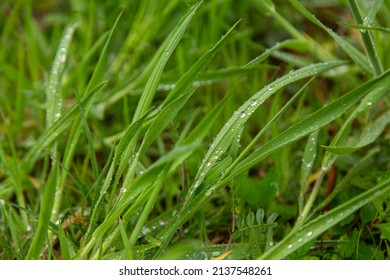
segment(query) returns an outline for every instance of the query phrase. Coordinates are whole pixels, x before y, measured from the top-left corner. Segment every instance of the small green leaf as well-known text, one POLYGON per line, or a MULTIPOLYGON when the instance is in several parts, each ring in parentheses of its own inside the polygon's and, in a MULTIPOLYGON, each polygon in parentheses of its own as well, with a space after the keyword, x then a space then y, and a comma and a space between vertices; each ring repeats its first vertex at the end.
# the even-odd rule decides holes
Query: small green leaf
POLYGON ((276 213, 272 213, 267 219, 267 224, 271 224, 274 223, 278 216, 278 214, 276 213))
POLYGON ((390 223, 383 223, 378 225, 379 228, 381 233, 381 237, 382 239, 386 239, 390 241, 390 223))
POLYGON ((264 214, 264 209, 258 209, 256 213, 256 220, 258 224, 259 225, 263 223, 265 212, 264 214))

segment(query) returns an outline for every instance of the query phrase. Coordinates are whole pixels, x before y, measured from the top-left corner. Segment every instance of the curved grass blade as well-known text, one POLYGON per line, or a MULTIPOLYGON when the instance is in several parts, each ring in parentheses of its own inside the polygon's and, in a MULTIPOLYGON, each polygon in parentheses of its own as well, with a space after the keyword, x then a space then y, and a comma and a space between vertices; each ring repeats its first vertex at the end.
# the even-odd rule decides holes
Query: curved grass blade
MULTIPOLYGON (((180 145, 186 146, 192 144, 196 145, 200 145, 210 129, 218 118, 228 99, 229 95, 228 95, 217 104, 200 122, 183 141, 180 145)), ((139 208, 143 206, 149 196, 150 190, 139 195, 136 200, 128 210, 122 216, 122 221, 127 223, 139 209, 139 208)), ((145 172, 142 177, 137 178, 134 182, 135 185, 139 184, 145 186, 151 185, 152 183, 161 171, 150 167, 145 172), (140 180, 138 183, 137 180, 140 180), (141 180, 144 180, 142 183, 141 180)), ((191 151, 182 157, 175 158, 173 163, 172 163, 168 172, 168 176, 175 172, 177 167, 182 164, 183 160, 190 156, 195 149, 191 153, 191 151)), ((117 228, 108 238, 106 238, 103 244, 103 251, 106 251, 110 244, 118 237, 119 231, 117 228)), ((128 199, 128 202, 131 203, 131 199, 128 199)), ((136 185, 133 189, 137 189, 136 185)), ((143 189, 146 187, 142 187, 139 189, 143 189)))
POLYGON ((334 32, 334 31, 327 27, 321 22, 302 5, 299 1, 295 0, 289 0, 296 9, 303 15, 312 22, 328 33, 340 46, 349 56, 364 72, 371 75, 373 71, 371 67, 369 67, 370 63, 363 54, 350 43, 346 40, 334 32))
POLYGON ((164 68, 167 62, 183 35, 187 27, 195 13, 200 6, 203 1, 201 1, 188 13, 168 36, 159 50, 155 60, 155 64, 152 66, 153 70, 149 78, 134 115, 132 120, 135 121, 143 115, 148 110, 153 99, 161 77, 164 68))
POLYGON ((360 138, 356 144, 352 146, 321 146, 329 152, 336 155, 345 155, 350 154, 372 143, 381 135, 385 128, 390 122, 390 112, 385 112, 377 119, 371 123, 368 124, 363 130, 359 137, 360 138))
POLYGON ((75 104, 71 107, 54 122, 48 129, 44 131, 34 144, 32 148, 27 152, 24 158, 25 169, 28 171, 32 168, 40 153, 50 145, 59 135, 61 133, 72 124, 72 121, 78 116, 79 112, 79 106, 85 107, 96 95, 99 91, 106 83, 105 81, 94 88, 81 99, 79 104, 75 104))
POLYGON ((236 176, 247 170, 276 150, 305 136, 327 124, 339 117, 361 99, 373 92, 386 93, 390 90, 390 72, 388 72, 386 76, 374 79, 353 90, 312 114, 269 141, 237 165, 237 166, 232 172, 232 176, 236 176))
POLYGON ((67 27, 59 45, 57 51, 52 67, 50 74, 49 80, 45 91, 46 95, 46 128, 50 127, 55 120, 58 119, 61 113, 62 103, 62 99, 60 87, 61 85, 61 81, 65 67, 68 52, 71 40, 76 27, 77 27, 78 23, 74 23, 67 27))
POLYGON ((195 64, 179 79, 174 88, 169 94, 162 105, 162 109, 153 122, 147 132, 141 145, 139 152, 141 156, 160 133, 174 118, 183 107, 195 91, 194 89, 188 90, 201 71, 203 70, 206 65, 220 48, 223 44, 231 35, 233 30, 239 22, 236 22, 230 29, 211 49, 201 56, 195 64))
MULTIPOLYGON (((179 24, 173 29, 159 49, 156 57, 156 61, 154 67, 143 92, 140 99, 133 117, 133 122, 137 121, 145 112, 149 110, 159 84, 162 73, 167 62, 178 44, 191 20, 202 2, 201 1, 183 17, 179 24)), ((140 153, 135 153, 125 178, 123 188, 124 190, 128 190, 130 186, 130 182, 134 179, 137 164, 141 155, 140 153)), ((138 139, 139 131, 129 144, 128 144, 131 149, 135 149, 135 146, 138 139)))
MULTIPOLYGON (((197 145, 184 145, 176 148, 161 158, 150 167, 140 176, 133 181, 129 190, 122 192, 120 198, 107 215, 102 223, 91 233, 91 237, 87 244, 81 248, 78 257, 85 258, 88 253, 99 239, 106 233, 108 229, 114 225, 116 220, 124 213, 124 211, 137 202, 138 197, 143 191, 148 191, 155 182, 160 180, 160 173, 169 165, 176 161, 182 162, 186 158, 199 146, 197 145)), ((125 224, 128 220, 124 219, 128 216, 125 215, 122 219, 125 224)), ((140 203, 139 206, 144 205, 140 203)))
MULTIPOLYGON (((370 109, 375 104, 385 96, 389 94, 390 88, 390 71, 388 70, 383 74, 379 77, 374 80, 377 85, 373 88, 368 93, 361 101, 357 107, 349 116, 334 138, 329 146, 342 146, 350 130, 353 121, 360 113, 370 109)), ((329 170, 329 169, 336 159, 337 155, 327 152, 326 152, 323 158, 322 165, 322 169, 325 171, 329 170)), ((368 82, 370 83, 374 81, 368 82)))
MULTIPOLYGON (((108 60, 109 55, 113 41, 114 35, 117 29, 120 20, 123 13, 120 13, 116 19, 112 28, 111 29, 100 56, 86 87, 83 93, 82 97, 88 94, 91 88, 95 88, 100 83, 103 78, 104 72, 106 71, 108 60)), ((72 163, 76 147, 82 132, 82 121, 80 116, 77 116, 74 121, 70 131, 68 139, 63 158, 63 165, 66 170, 69 170, 70 166, 72 163)), ((66 182, 67 174, 66 172, 62 172, 61 176, 55 197, 55 201, 53 210, 52 219, 53 221, 57 219, 58 214, 62 200, 62 196, 64 187, 66 182)), ((90 99, 85 103, 85 106, 82 106, 84 111, 85 115, 88 115, 91 108, 95 99, 96 95, 92 95, 90 99)))
POLYGON ((297 231, 292 232, 281 241, 262 255, 259 259, 282 259, 317 237, 324 232, 340 222, 348 216, 355 212, 362 207, 372 201, 384 194, 390 192, 390 179, 387 179, 376 186, 351 199, 347 202, 320 216, 304 225, 297 231))
POLYGON ((297 49, 301 50, 305 50, 310 48, 310 46, 306 41, 295 39, 290 39, 282 42, 277 43, 277 44, 270 48, 265 50, 261 55, 252 60, 242 67, 242 68, 246 68, 252 66, 256 64, 260 64, 262 62, 270 56, 276 51, 280 49, 287 48, 297 49))
POLYGON ((232 143, 238 131, 242 125, 244 125, 254 111, 268 98, 275 92, 289 84, 297 81, 317 74, 344 64, 346 63, 342 61, 333 61, 331 62, 313 64, 295 71, 292 71, 288 74, 271 83, 256 93, 237 110, 220 131, 211 145, 204 158, 197 174, 193 184, 190 189, 190 194, 201 185, 206 175, 218 160, 220 160, 223 155, 232 143))
POLYGON ((241 164, 244 170, 240 169, 240 164, 232 171, 233 175, 227 176, 224 180, 220 181, 217 185, 213 186, 202 184, 206 176, 214 167, 217 162, 236 138, 236 134, 249 118, 252 113, 269 97, 274 93, 289 84, 299 80, 334 68, 347 63, 342 61, 333 61, 311 65, 295 71, 292 71, 288 74, 271 83, 255 94, 238 109, 223 127, 214 140, 204 158, 194 181, 187 196, 182 210, 172 223, 162 230, 158 236, 158 240, 163 241, 160 249, 154 257, 158 257, 170 241, 179 225, 185 221, 198 210, 201 205, 209 199, 211 193, 220 187, 228 183, 231 178, 250 168, 241 164))

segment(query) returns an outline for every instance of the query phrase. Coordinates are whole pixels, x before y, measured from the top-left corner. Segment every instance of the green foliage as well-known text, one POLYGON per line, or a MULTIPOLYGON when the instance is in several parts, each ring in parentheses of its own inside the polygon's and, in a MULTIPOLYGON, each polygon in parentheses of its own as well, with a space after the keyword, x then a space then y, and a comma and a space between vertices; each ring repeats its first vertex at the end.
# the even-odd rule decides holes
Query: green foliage
POLYGON ((0 205, 0 259, 389 259, 390 225, 390 176, 389 113, 390 71, 388 10, 384 1, 341 1, 314 9, 310 3, 296 0, 276 4, 272 0, 260 1, 121 1, 117 3, 93 1, 52 1, 44 5, 37 2, 17 0, 0 4, 0 205))

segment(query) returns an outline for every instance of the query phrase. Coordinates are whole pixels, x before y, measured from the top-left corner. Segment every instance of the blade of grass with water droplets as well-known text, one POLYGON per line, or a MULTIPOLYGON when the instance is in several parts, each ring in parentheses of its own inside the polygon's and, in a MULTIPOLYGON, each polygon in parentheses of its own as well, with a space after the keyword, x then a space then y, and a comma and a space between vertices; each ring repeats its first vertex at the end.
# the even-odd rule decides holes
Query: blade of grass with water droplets
POLYGON ((61 81, 65 67, 67 57, 71 40, 76 27, 79 24, 73 23, 65 29, 65 31, 57 50, 56 56, 55 56, 47 85, 45 90, 46 96, 46 128, 50 127, 56 119, 58 119, 61 113, 62 105, 62 99, 60 87, 61 85, 61 81))
MULTIPOLYGON (((186 29, 202 2, 202 0, 182 18, 180 22, 171 32, 165 40, 161 47, 159 48, 154 67, 143 92, 140 99, 133 117, 133 122, 137 121, 145 112, 149 110, 157 89, 165 66, 182 37, 186 29)), ((124 181, 123 189, 128 189, 130 186, 130 182, 134 179, 136 167, 139 161, 140 153, 136 153, 130 165, 124 181)), ((133 149, 134 149, 138 139, 139 131, 128 145, 133 149)))
POLYGON ((158 55, 153 66, 153 70, 149 78, 134 115, 132 120, 135 121, 143 115, 149 109, 153 99, 161 77, 162 73, 167 62, 183 35, 187 27, 195 13, 198 9, 202 2, 199 2, 195 7, 184 16, 181 21, 168 36, 159 50, 158 55))
POLYGON ((229 148, 239 129, 249 118, 254 111, 268 98, 277 91, 287 85, 297 81, 320 73, 334 68, 346 63, 342 61, 331 61, 333 62, 320 63, 307 66, 295 71, 295 70, 271 83, 256 93, 239 108, 226 123, 224 126, 215 138, 204 158, 197 174, 193 184, 190 189, 190 194, 200 185, 209 171, 214 165, 223 155, 228 148, 229 148))
POLYGON ((340 222, 344 219, 358 210, 365 205, 386 193, 390 192, 390 179, 388 179, 353 198, 323 215, 320 216, 304 225, 298 230, 292 232, 281 241, 262 255, 259 259, 282 259, 317 237, 324 232, 340 222))
MULTIPOLYGON (((357 116, 361 113, 369 109, 384 97, 389 94, 390 90, 390 69, 383 74, 379 77, 367 83, 372 82, 376 84, 361 101, 355 110, 349 115, 347 119, 337 133, 329 146, 342 146, 350 130, 352 123, 357 116)), ((322 169, 326 171, 329 169, 336 159, 337 155, 327 152, 326 152, 323 158, 322 163, 322 169)))
POLYGON ((80 99, 80 104, 75 104, 62 114, 48 129, 44 131, 41 135, 36 141, 33 146, 26 154, 23 160, 27 171, 31 169, 39 156, 40 152, 47 148, 58 136, 61 133, 72 124, 72 121, 78 116, 79 112, 79 106, 85 107, 96 95, 99 91, 107 82, 104 82, 94 88, 84 97, 80 99))
MULTIPOLYGON (((377 51, 375 47, 375 43, 373 42, 371 37, 370 35, 370 31, 362 30, 360 30, 360 34, 367 54, 372 66, 376 75, 380 75, 383 71, 383 67, 379 59, 377 51)), ((360 11, 357 4, 355 0, 349 0, 348 2, 353 16, 356 23, 359 24, 371 24, 364 21, 363 20, 361 16, 360 11)))
POLYGON ((296 81, 334 68, 346 63, 342 61, 332 61, 334 62, 321 63, 308 66, 290 73, 280 78, 253 95, 250 99, 241 106, 239 110, 244 114, 235 113, 224 126, 218 134, 204 158, 194 182, 190 188, 188 193, 182 210, 169 225, 160 232, 157 238, 163 242, 160 249, 154 257, 158 257, 162 252, 176 231, 178 226, 185 221, 198 210, 201 205, 209 199, 209 196, 214 189, 222 186, 228 183, 231 178, 235 176, 228 176, 215 186, 206 185, 198 189, 201 185, 203 180, 199 182, 199 177, 206 177, 203 172, 209 173, 215 166, 208 160, 212 159, 215 163, 222 155, 222 151, 226 151, 231 144, 240 126, 243 125, 253 112, 269 97, 274 93, 285 86, 296 81), (251 112, 247 115, 245 112, 251 112))
POLYGON ((169 94, 162 105, 162 109, 156 117, 147 132, 141 145, 139 152, 140 156, 141 156, 161 132, 171 121, 183 107, 195 91, 195 89, 188 90, 196 78, 206 65, 229 37, 238 23, 238 21, 211 49, 201 56, 195 64, 179 79, 174 88, 169 94))
POLYGON ((295 0, 289 0, 296 9, 303 15, 312 22, 328 33, 340 46, 349 56, 365 73, 372 74, 373 71, 371 67, 369 67, 369 62, 365 56, 349 42, 334 32, 334 31, 327 27, 321 22, 302 5, 299 1, 295 0))
POLYGON ((376 140, 382 133, 385 128, 390 122, 390 112, 385 112, 378 118, 372 122, 367 125, 359 136, 359 140, 356 144, 351 146, 321 146, 329 152, 336 155, 345 155, 350 154, 370 144, 376 140))
POLYGON ((307 117, 272 139, 257 150, 237 165, 237 166, 232 172, 232 176, 236 176, 247 170, 259 162, 274 151, 299 139, 324 126, 339 117, 361 99, 372 92, 383 91, 388 92, 390 85, 390 71, 387 76, 388 77, 377 78, 370 81, 353 90, 326 106, 325 106, 307 117))
POLYGON ((299 204, 299 208, 300 212, 302 212, 304 204, 304 196, 306 192, 307 188, 307 186, 306 182, 309 175, 312 169, 317 153, 317 142, 319 130, 317 130, 310 134, 308 138, 307 143, 305 147, 304 154, 302 160, 300 179, 300 189, 299 204))

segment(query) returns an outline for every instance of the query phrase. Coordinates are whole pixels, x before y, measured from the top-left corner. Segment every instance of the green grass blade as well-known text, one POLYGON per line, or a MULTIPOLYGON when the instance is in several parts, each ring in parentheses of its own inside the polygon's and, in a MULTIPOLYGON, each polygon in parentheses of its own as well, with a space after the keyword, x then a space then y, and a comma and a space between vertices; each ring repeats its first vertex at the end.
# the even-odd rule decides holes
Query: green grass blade
POLYGON ((26 259, 39 259, 43 245, 45 240, 48 236, 48 229, 53 206, 54 204, 54 198, 58 177, 58 163, 54 161, 47 183, 45 187, 43 197, 40 206, 40 213, 38 222, 38 226, 29 250, 26 259))
POLYGON ((246 68, 253 65, 258 64, 259 64, 265 60, 270 56, 276 51, 285 48, 289 48, 302 51, 302 50, 306 50, 311 47, 310 46, 306 41, 294 39, 290 39, 282 42, 279 42, 272 47, 268 49, 267 49, 259 56, 247 63, 243 68, 246 68))
POLYGON ((50 127, 56 119, 58 119, 61 113, 62 105, 62 98, 60 86, 61 86, 61 82, 66 63, 68 53, 70 44, 73 36, 74 31, 78 24, 74 23, 69 26, 66 29, 57 50, 56 56, 55 56, 50 74, 49 80, 45 91, 46 93, 46 128, 50 127))
POLYGON ((315 131, 309 135, 307 143, 305 147, 304 154, 302 160, 300 179, 300 187, 299 206, 300 212, 302 212, 304 203, 304 194, 306 193, 307 187, 306 181, 312 169, 317 153, 317 142, 319 130, 318 130, 316 131, 315 131))
POLYGON ((287 85, 297 81, 317 74, 344 64, 346 62, 338 61, 315 64, 297 70, 293 70, 288 74, 271 83, 256 93, 237 110, 235 112, 215 138, 210 148, 207 152, 203 160, 190 191, 190 194, 196 190, 200 185, 209 171, 220 158, 232 143, 238 130, 249 118, 254 111, 268 98, 274 93, 287 85))
MULTIPOLYGON (((185 221, 198 210, 201 205, 209 198, 211 193, 229 181, 233 177, 249 169, 251 165, 247 165, 256 153, 256 152, 245 159, 232 171, 232 175, 215 186, 202 185, 207 173, 211 170, 236 138, 236 134, 249 118, 252 113, 269 97, 274 93, 287 85, 304 78, 309 77, 345 64, 343 61, 334 61, 332 62, 322 63, 311 65, 295 71, 295 70, 271 83, 255 94, 240 107, 227 122, 215 138, 204 158, 195 179, 188 192, 183 209, 173 222, 159 234, 158 239, 163 242, 161 248, 155 257, 161 253, 176 231, 178 226, 185 221)), ((307 126, 312 125, 313 119, 310 119, 307 126)), ((283 139, 288 142, 288 137, 283 136, 283 139)), ((305 133, 307 134, 317 129, 311 131, 305 133)), ((297 139, 291 139, 292 142, 297 139)))
POLYGON ((350 43, 346 40, 340 36, 335 33, 334 31, 327 27, 321 22, 302 5, 299 1, 295 0, 289 0, 296 9, 303 15, 312 22, 328 33, 340 46, 349 56, 365 73, 372 74, 372 68, 368 66, 370 65, 368 61, 365 56, 350 43))
POLYGON ((91 160, 92 166, 92 170, 94 179, 97 179, 99 175, 99 168, 96 156, 95 151, 93 140, 93 138, 87 122, 85 114, 83 109, 80 105, 79 108, 80 114, 82 121, 82 122, 87 140, 88 141, 91 160))
POLYGON ((234 28, 238 25, 238 21, 213 47, 203 55, 201 57, 178 81, 173 89, 164 101, 161 112, 157 115, 147 132, 142 143, 139 153, 142 155, 160 133, 174 118, 193 94, 194 90, 188 90, 196 78, 199 73, 203 70, 206 65, 220 48, 223 44, 230 36, 234 28))
POLYGON ((71 243, 66 236, 65 232, 61 225, 58 228, 58 233, 60 245, 62 260, 71 260, 72 258, 75 254, 74 250, 71 244, 71 243))
POLYGON ((363 130, 361 134, 359 134, 359 138, 356 144, 348 146, 322 146, 327 151, 336 155, 345 155, 350 154, 372 143, 381 135, 385 128, 390 122, 390 112, 385 112, 379 117, 374 121, 368 124, 363 130))
POLYGON ((297 231, 292 232, 281 241, 261 256, 260 259, 282 259, 317 237, 324 232, 340 222, 348 216, 352 214, 365 205, 386 193, 390 192, 390 179, 387 179, 374 187, 355 197, 343 204, 309 222, 303 226, 297 231))
POLYGON ((159 56, 155 63, 153 67, 153 71, 147 83, 138 105, 132 120, 134 121, 138 120, 149 109, 153 99, 161 77, 162 73, 167 62, 183 35, 187 27, 195 13, 198 9, 201 3, 201 2, 195 5, 195 6, 181 21, 176 27, 169 35, 164 42, 159 51, 159 56))
POLYGON ((386 76, 372 80, 353 90, 312 114, 285 131, 274 138, 265 144, 245 159, 232 171, 232 175, 235 176, 247 170, 263 159, 274 151, 305 136, 327 124, 339 117, 361 99, 369 94, 373 92, 379 92, 384 93, 389 91, 390 85, 390 72, 388 72, 386 76))
MULTIPOLYGON (((379 75, 383 73, 383 67, 378 57, 378 54, 369 32, 365 30, 360 30, 360 34, 369 59, 376 75, 379 75)), ((366 22, 364 22, 362 17, 358 6, 355 0, 349 0, 348 2, 353 16, 356 23, 357 24, 363 24, 366 22)))
POLYGON ((48 129, 44 131, 41 135, 36 141, 33 146, 26 154, 23 160, 26 166, 26 170, 30 170, 33 166, 40 154, 43 150, 48 148, 53 141, 67 128, 71 125, 73 120, 78 116, 79 112, 79 106, 85 107, 95 96, 99 91, 107 82, 104 82, 94 88, 84 97, 80 99, 80 104, 75 104, 71 107, 54 122, 48 129))
MULTIPOLYGON (((373 81, 379 85, 370 90, 369 92, 361 101, 356 109, 350 114, 348 118, 335 136, 329 146, 334 147, 339 146, 343 146, 348 133, 349 133, 353 120, 361 113, 370 109, 385 96, 388 95, 390 88, 390 71, 389 70, 373 81)), ((330 166, 333 164, 337 157, 337 155, 328 152, 323 156, 322 167, 323 170, 329 170, 330 166)))

